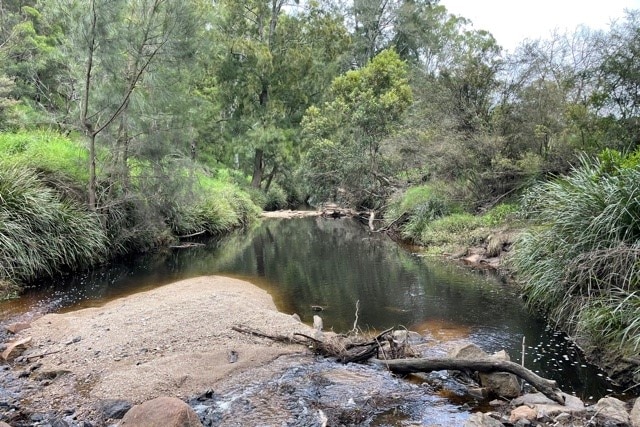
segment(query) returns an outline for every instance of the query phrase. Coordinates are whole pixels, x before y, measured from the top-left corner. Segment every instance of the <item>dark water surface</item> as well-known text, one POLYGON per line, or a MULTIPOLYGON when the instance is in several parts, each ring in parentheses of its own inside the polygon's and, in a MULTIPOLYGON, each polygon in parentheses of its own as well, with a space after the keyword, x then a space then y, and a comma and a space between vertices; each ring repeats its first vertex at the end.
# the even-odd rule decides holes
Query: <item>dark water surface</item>
POLYGON ((526 340, 525 365, 545 377, 557 380, 562 389, 589 400, 617 391, 606 379, 605 375, 586 363, 580 354, 564 336, 546 327, 543 320, 527 312, 513 289, 490 276, 482 275, 456 265, 411 253, 382 235, 372 234, 355 221, 308 218, 289 220, 267 219, 249 232, 236 234, 221 241, 210 241, 200 248, 170 250, 42 284, 40 290, 28 292, 21 300, 0 303, 0 319, 18 318, 33 310, 60 311, 98 305, 117 297, 149 289, 181 279, 200 275, 221 274, 248 280, 271 292, 280 311, 299 314, 303 321, 311 323, 314 312, 311 306, 321 306, 325 328, 344 333, 354 326, 357 303, 358 326, 362 329, 382 330, 389 327, 402 325, 439 339, 468 339, 490 352, 506 349, 513 361, 520 362, 523 336, 526 340))

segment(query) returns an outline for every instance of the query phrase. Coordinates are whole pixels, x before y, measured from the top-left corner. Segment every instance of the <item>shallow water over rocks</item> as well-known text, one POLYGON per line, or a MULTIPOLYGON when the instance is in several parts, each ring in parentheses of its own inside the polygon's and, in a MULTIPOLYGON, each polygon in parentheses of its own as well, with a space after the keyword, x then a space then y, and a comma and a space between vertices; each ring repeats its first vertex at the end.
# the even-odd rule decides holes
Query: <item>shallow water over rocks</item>
POLYGON ((443 426, 462 425, 470 415, 444 398, 437 396, 424 384, 416 384, 393 376, 388 371, 370 366, 353 364, 342 365, 330 360, 314 359, 307 356, 283 356, 259 372, 252 372, 248 378, 239 377, 200 397, 192 399, 189 403, 203 419, 205 426, 236 426, 259 425, 297 426, 348 425, 371 426, 400 425, 418 425, 443 426))

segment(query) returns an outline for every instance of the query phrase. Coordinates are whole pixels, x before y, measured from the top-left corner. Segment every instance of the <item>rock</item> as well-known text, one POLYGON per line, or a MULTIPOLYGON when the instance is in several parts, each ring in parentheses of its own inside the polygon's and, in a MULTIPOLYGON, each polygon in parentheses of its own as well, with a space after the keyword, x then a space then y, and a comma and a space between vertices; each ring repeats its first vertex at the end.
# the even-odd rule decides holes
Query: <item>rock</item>
POLYGON ((238 352, 234 350, 230 350, 227 354, 227 359, 229 363, 236 363, 238 360, 239 356, 238 352))
POLYGON ((488 357, 488 354, 476 345, 471 343, 465 343, 454 346, 448 353, 448 356, 452 358, 459 359, 482 359, 488 357))
POLYGON ((23 330, 28 329, 31 327, 31 323, 17 322, 19 323, 14 323, 6 326, 5 329, 9 332, 13 334, 17 334, 19 332, 23 330))
POLYGON ((295 313, 291 315, 292 318, 298 322, 302 323, 300 316, 296 313, 295 313))
POLYGON ((633 427, 640 427, 640 398, 639 398, 637 399, 636 399, 635 403, 630 413, 630 422, 632 426, 633 427))
POLYGON ((0 421, 0 427, 11 427, 10 425, 2 421, 0 421))
POLYGON ((598 401, 595 406, 596 417, 604 426, 629 426, 631 421, 624 402, 618 399, 611 397, 605 397, 598 401))
POLYGON ((132 403, 126 400, 122 399, 107 399, 109 400, 104 400, 98 403, 98 409, 102 414, 104 418, 109 419, 122 419, 127 412, 133 407, 132 403))
POLYGON ((508 421, 512 424, 524 419, 525 420, 532 421, 536 419, 538 414, 536 407, 531 407, 523 405, 512 410, 508 421))
POLYGON ((468 420, 464 423, 464 427, 503 427, 504 425, 499 421, 486 414, 479 412, 475 412, 477 413, 472 414, 468 420))
MULTIPOLYGON (((520 395, 520 385, 515 375, 508 373, 492 373, 488 374, 480 373, 480 384, 488 389, 491 393, 509 398, 513 398, 520 395)), ((470 359, 474 360, 491 358, 496 360, 509 361, 510 359, 507 353, 503 350, 492 355, 490 355, 474 344, 463 344, 453 348, 449 353, 450 357, 458 359, 470 359)))
POLYGON ((468 394, 472 397, 478 400, 482 400, 486 398, 489 394, 489 390, 487 388, 481 387, 468 387, 467 390, 468 394))
POLYGON ((7 347, 1 355, 1 357, 5 360, 9 359, 13 353, 17 353, 20 350, 25 349, 26 345, 30 343, 32 339, 31 337, 25 337, 27 338, 20 339, 13 342, 7 343, 7 347))
POLYGON ((482 386, 488 388, 489 390, 497 395, 509 398, 519 397, 520 393, 520 385, 515 375, 508 373, 498 372, 500 373, 480 374, 480 382, 482 386))
POLYGON ((512 405, 517 406, 526 405, 535 408, 538 412, 538 418, 553 418, 563 413, 567 413, 573 416, 582 416, 587 412, 584 403, 579 398, 565 393, 561 393, 565 400, 565 405, 560 405, 545 396, 541 393, 529 393, 515 399, 511 403, 512 405))
POLYGON ((166 397, 160 397, 135 406, 128 411, 118 426, 123 427, 203 427, 195 411, 184 402, 178 398, 166 397))

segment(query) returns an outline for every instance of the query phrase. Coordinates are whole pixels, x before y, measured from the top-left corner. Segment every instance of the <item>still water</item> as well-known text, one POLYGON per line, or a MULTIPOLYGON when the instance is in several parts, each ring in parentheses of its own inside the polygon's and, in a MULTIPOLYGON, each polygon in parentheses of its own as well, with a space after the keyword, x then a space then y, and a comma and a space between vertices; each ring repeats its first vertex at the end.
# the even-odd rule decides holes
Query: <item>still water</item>
POLYGON ((311 323, 314 313, 313 306, 321 306, 325 329, 341 332, 352 330, 356 317, 359 329, 381 330, 394 326, 403 326, 417 331, 435 340, 468 339, 489 352, 506 349, 513 361, 520 362, 523 336, 526 344, 525 366, 545 377, 557 380, 561 388, 589 401, 616 391, 605 375, 585 362, 579 352, 563 335, 548 328, 543 320, 527 312, 513 288, 490 276, 480 274, 456 265, 412 253, 379 234, 371 233, 355 221, 317 218, 291 220, 266 219, 252 230, 233 235, 220 241, 207 241, 203 247, 169 250, 39 285, 39 290, 29 292, 18 301, 0 303, 0 319, 16 318, 32 311, 61 311, 98 305, 117 297, 152 288, 181 279, 200 275, 221 274, 248 280, 269 291, 281 312, 299 314, 303 321, 311 323))

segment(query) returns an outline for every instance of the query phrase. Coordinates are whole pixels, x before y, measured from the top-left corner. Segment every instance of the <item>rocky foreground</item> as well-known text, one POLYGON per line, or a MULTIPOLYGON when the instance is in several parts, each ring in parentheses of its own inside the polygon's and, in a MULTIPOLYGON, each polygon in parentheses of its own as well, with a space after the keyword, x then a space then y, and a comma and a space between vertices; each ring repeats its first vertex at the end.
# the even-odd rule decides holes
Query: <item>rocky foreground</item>
MULTIPOLYGON (((369 425, 375 420, 379 425, 552 426, 640 426, 640 405, 608 397, 589 407, 571 395, 566 395, 566 405, 560 405, 535 392, 516 397, 519 391, 510 377, 503 384, 480 376, 480 384, 468 386, 464 393, 486 403, 484 411, 472 414, 474 405, 466 412, 434 396, 447 394, 447 384, 439 384, 439 376, 424 375, 420 384, 397 379, 384 369, 359 365, 352 367, 316 361, 304 347, 288 345, 234 331, 232 327, 241 324, 271 335, 291 336, 295 333, 313 334, 313 330, 292 316, 277 312, 271 298, 266 292, 247 282, 224 277, 213 276, 190 279, 113 301, 101 307, 45 316, 28 325, 10 325, 15 346, 5 345, 3 356, 6 360, 0 375, 0 425, 75 427, 104 426, 183 426, 298 425, 302 426, 369 425), (413 407, 402 416, 389 416, 407 407, 413 407), (431 405, 431 412, 420 410, 426 405, 431 405)), ((416 340, 417 350, 425 341, 419 335, 416 340)))

